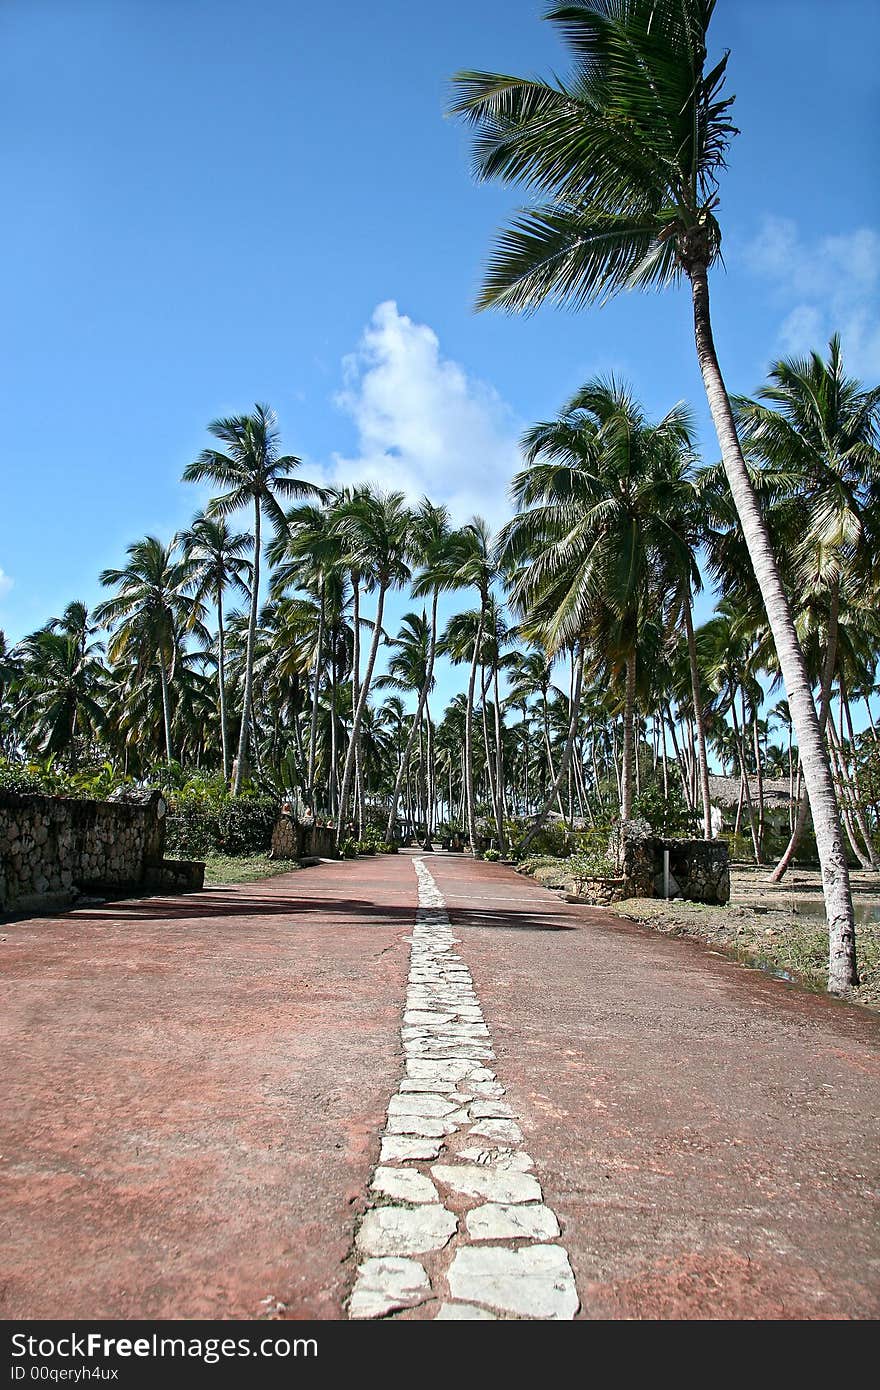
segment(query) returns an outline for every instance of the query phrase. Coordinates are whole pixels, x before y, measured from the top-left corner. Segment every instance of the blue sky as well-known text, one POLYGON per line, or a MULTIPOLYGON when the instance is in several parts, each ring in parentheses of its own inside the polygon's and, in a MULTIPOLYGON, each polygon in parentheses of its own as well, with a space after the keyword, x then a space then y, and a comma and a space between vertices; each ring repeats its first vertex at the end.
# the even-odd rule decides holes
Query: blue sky
MULTIPOLYGON (((203 496, 178 482, 182 468, 204 446, 206 421, 266 399, 279 413, 285 444, 317 478, 369 477, 449 500, 462 518, 476 508, 499 520, 521 428, 552 413, 587 375, 613 370, 629 379, 653 413, 685 397, 696 406, 706 458, 716 455, 695 363, 686 293, 628 297, 607 308, 578 314, 547 311, 527 320, 471 312, 491 234, 516 203, 516 191, 474 185, 468 171, 466 133, 443 117, 449 75, 460 66, 540 73, 564 67, 565 56, 535 0, 449 0, 441 9, 389 0, 372 5, 343 0, 331 10, 280 0, 7 0, 0 9, 0 130, 8 209, 0 229, 3 343, 0 544, 0 625, 15 640, 77 597, 97 601, 99 569, 120 562, 126 544, 149 531, 165 536, 188 521, 203 496)), ((880 183, 877 153, 880 7, 872 0, 718 0, 712 49, 729 48, 738 137, 721 193, 727 269, 712 285, 718 346, 731 390, 751 390, 775 355, 821 343, 839 327, 852 371, 880 380, 880 183)))

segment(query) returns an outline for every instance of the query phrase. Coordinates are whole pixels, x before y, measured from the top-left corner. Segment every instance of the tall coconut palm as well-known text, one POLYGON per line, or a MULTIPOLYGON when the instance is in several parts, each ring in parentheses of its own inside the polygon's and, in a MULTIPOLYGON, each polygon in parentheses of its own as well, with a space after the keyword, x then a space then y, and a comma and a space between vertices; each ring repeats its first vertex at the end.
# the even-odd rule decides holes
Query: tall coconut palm
POLYGON ((857 981, 854 920, 847 862, 830 765, 792 615, 768 531, 745 462, 713 339, 708 272, 721 253, 721 229, 717 217, 719 179, 735 129, 729 116, 733 98, 723 96, 728 55, 709 65, 707 41, 715 0, 584 0, 554 6, 547 15, 571 47, 575 68, 569 80, 548 82, 483 72, 459 73, 454 110, 476 127, 475 166, 479 178, 519 182, 548 201, 532 205, 502 234, 488 269, 479 304, 528 311, 549 300, 576 305, 606 300, 627 288, 659 288, 687 279, 690 285, 697 356, 730 487, 770 623, 798 737, 822 871, 829 930, 829 989, 840 993, 857 981))
POLYGON ((223 777, 228 782, 230 774, 226 704, 226 680, 224 598, 227 589, 235 588, 248 597, 253 567, 247 556, 254 544, 250 533, 233 531, 225 517, 208 515, 203 511, 195 516, 188 530, 182 534, 181 541, 186 555, 192 566, 192 582, 196 598, 201 602, 209 596, 214 601, 217 619, 217 681, 221 737, 223 777))
POLYGON ((306 778, 306 798, 314 809, 319 709, 319 686, 325 658, 325 638, 328 608, 328 585, 338 573, 340 550, 339 538, 333 532, 333 512, 330 506, 305 504, 287 511, 284 523, 267 549, 267 556, 274 569, 272 588, 274 594, 282 594, 295 584, 315 594, 318 606, 314 648, 308 759, 306 778))
POLYGON ((255 635, 258 621, 262 522, 264 515, 279 528, 284 525, 284 513, 278 499, 322 495, 320 487, 292 474, 302 463, 297 456, 280 454, 277 418, 266 404, 257 404, 251 414, 213 420, 208 427, 209 433, 225 446, 225 450, 205 449, 183 472, 183 480, 196 483, 208 481, 226 490, 210 502, 206 511, 213 517, 225 517, 248 505, 253 505, 254 527, 254 546, 250 609, 242 700, 240 737, 232 789, 234 796, 239 794, 247 771, 251 734, 255 635))
MULTIPOLYGON (((527 467, 517 475, 511 488, 520 513, 501 532, 500 547, 517 567, 512 592, 514 604, 527 618, 527 629, 540 635, 550 655, 563 648, 593 648, 613 679, 619 669, 624 675, 624 701, 621 820, 631 818, 634 780, 634 727, 639 628, 684 569, 689 583, 694 565, 686 566, 687 546, 669 521, 678 522, 678 486, 691 440, 691 419, 686 407, 677 406, 655 425, 649 422, 629 391, 617 382, 594 379, 577 392, 557 419, 532 427, 522 440, 527 467)), ((577 711, 572 711, 571 740, 577 731, 577 711)), ((566 768, 572 751, 568 743, 564 757, 566 768)))
MULTIPOLYGON (((776 511, 784 513, 788 561, 792 571, 792 589, 804 599, 822 595, 828 614, 825 656, 819 696, 819 721, 823 732, 827 722, 832 683, 838 664, 838 634, 843 586, 871 587, 876 581, 877 520, 871 501, 880 469, 880 387, 869 391, 846 373, 840 339, 835 335, 830 341, 826 360, 814 351, 806 359, 785 358, 771 365, 767 384, 759 389, 754 400, 739 396, 735 401, 738 425, 749 460, 761 468, 760 486, 770 497, 765 509, 772 528, 776 511)), ((780 881, 796 851, 806 821, 807 803, 802 800, 789 844, 770 878, 780 881)))
POLYGON ((95 617, 113 631, 107 654, 112 662, 131 658, 137 671, 141 675, 154 663, 160 679, 162 713, 167 761, 173 760, 169 681, 173 674, 184 635, 192 632, 206 645, 209 639, 204 623, 205 605, 190 594, 192 572, 190 563, 179 554, 176 537, 168 547, 155 537, 149 536, 127 547, 128 563, 121 569, 106 569, 99 575, 102 585, 116 588, 117 594, 97 607, 95 617))
POLYGON ((341 562, 350 570, 361 575, 369 588, 375 588, 377 596, 372 638, 363 678, 353 712, 352 724, 340 791, 337 842, 342 842, 357 753, 359 732, 368 698, 380 642, 383 636, 383 621, 386 598, 390 589, 406 583, 410 576, 407 561, 411 515, 402 493, 377 493, 364 488, 335 508, 334 531, 341 543, 341 562))
MULTIPOLYGON (((451 585, 458 588, 476 587, 480 601, 479 614, 471 636, 469 679, 465 704, 464 733, 464 769, 468 833, 471 851, 475 857, 479 851, 476 824, 476 809, 474 779, 473 721, 476 683, 491 587, 497 573, 490 530, 484 518, 474 517, 454 535, 449 558, 451 585)), ((447 628, 443 646, 455 656, 456 644, 462 635, 461 631, 451 633, 452 622, 447 628)), ((455 615, 465 621, 468 615, 455 615)), ((458 660, 463 655, 459 649, 458 660)))
POLYGON ((455 586, 457 544, 450 528, 448 510, 424 498, 413 514, 410 530, 411 559, 419 561, 420 567, 413 585, 413 597, 431 596, 431 609, 429 643, 424 674, 418 693, 417 705, 407 743, 393 788, 386 827, 386 841, 390 842, 393 835, 401 789, 433 681, 438 639, 437 614, 440 592, 455 586))
POLYGON ((85 738, 96 735, 104 725, 104 708, 102 696, 105 675, 98 644, 83 642, 84 623, 75 631, 63 631, 44 628, 25 638, 17 649, 21 662, 21 697, 17 716, 28 725, 30 741, 41 755, 57 755, 66 759, 71 767, 76 767, 79 746, 85 738))

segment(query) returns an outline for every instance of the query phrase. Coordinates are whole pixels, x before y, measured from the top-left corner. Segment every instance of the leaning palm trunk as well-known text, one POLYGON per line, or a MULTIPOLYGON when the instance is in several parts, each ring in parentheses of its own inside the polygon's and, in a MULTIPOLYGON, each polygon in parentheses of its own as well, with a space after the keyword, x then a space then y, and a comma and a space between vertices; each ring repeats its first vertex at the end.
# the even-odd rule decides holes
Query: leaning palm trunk
POLYGON ((534 839, 545 823, 550 810, 566 775, 575 742, 580 713, 580 703, 584 666, 584 657, 582 652, 577 663, 575 682, 572 698, 569 724, 564 748, 559 763, 554 781, 545 798, 534 823, 525 837, 518 847, 518 854, 520 858, 525 854, 534 839))
POLYGON ((339 812, 337 830, 337 847, 342 843, 348 799, 351 788, 361 725, 366 705, 382 631, 386 586, 382 583, 379 588, 375 624, 367 664, 355 710, 339 796, 339 812))
MULTIPOLYGON (((831 593, 826 649, 820 691, 820 700, 818 718, 821 737, 825 738, 837 652, 839 625, 839 585, 835 585, 831 593)), ((803 766, 799 756, 797 787, 797 815, 789 842, 778 863, 769 877, 770 882, 779 883, 795 856, 804 832, 809 808, 809 798, 803 794, 803 766)), ((792 724, 790 721, 790 741, 792 724)))
POLYGON ((432 683, 436 652, 437 612, 439 591, 435 588, 432 603, 431 636, 424 683, 420 689, 418 703, 402 760, 399 766, 392 795, 385 836, 386 842, 391 842, 397 818, 397 808, 406 770, 408 766, 416 736, 417 730, 420 726, 430 687, 432 683))
POLYGON ((871 870, 876 870, 878 866, 876 851, 864 811, 864 800, 860 783, 856 753, 856 742, 845 675, 842 669, 839 678, 840 718, 840 736, 842 741, 845 722, 848 735, 850 754, 849 760, 850 782, 853 794, 852 798, 855 818, 870 861, 871 870))
POLYGON ((261 506, 259 497, 254 498, 255 511, 254 556, 250 612, 246 648, 245 677, 242 704, 242 716, 237 760, 234 774, 232 791, 234 796, 239 795, 247 768, 253 697, 253 671, 259 597, 261 532, 261 506))
MULTIPOLYGON (((699 669, 691 605, 690 588, 688 588, 684 609, 685 624, 690 668, 691 682, 703 815, 703 832, 706 839, 712 839, 711 805, 704 711, 702 701, 699 669)), ((665 736, 664 738, 664 758, 665 756, 665 736)))
POLYGON ((707 266, 699 260, 688 266, 692 286, 696 350, 710 408, 720 444, 723 464, 767 613, 797 735, 821 867, 829 935, 829 991, 840 993, 858 982, 855 948, 855 926, 848 868, 832 776, 802 652, 765 523, 743 457, 727 392, 718 362, 711 327, 707 266))
POLYGON ((173 760, 168 683, 168 675, 165 664, 164 655, 160 648, 159 655, 159 668, 165 742, 166 748, 166 758, 169 765, 173 760))

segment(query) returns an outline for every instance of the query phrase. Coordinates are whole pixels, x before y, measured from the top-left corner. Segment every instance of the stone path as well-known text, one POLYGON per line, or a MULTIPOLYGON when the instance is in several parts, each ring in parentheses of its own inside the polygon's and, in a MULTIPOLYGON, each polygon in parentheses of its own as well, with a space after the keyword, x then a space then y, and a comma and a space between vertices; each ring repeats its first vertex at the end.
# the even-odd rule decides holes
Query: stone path
POLYGON ((360 1261, 348 1311, 352 1318, 380 1318, 431 1302, 438 1320, 489 1320, 509 1318, 572 1319, 580 1304, 556 1214, 545 1204, 531 1156, 520 1147, 523 1135, 492 1065, 496 1056, 470 973, 459 954, 443 898, 422 857, 413 859, 420 891, 402 1032, 406 1072, 390 1101, 378 1164, 372 1178, 369 1203, 355 1239, 360 1261))

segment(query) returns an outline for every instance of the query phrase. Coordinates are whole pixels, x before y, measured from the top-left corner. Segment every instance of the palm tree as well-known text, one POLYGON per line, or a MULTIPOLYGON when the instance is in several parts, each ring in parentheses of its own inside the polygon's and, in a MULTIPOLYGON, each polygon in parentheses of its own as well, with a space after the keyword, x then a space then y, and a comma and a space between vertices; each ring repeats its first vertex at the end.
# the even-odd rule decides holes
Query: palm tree
POLYGON ((205 605, 190 595, 192 572, 189 562, 178 555, 176 537, 168 547, 155 537, 149 536, 127 547, 128 562, 123 569, 105 569, 99 577, 103 586, 116 588, 118 593, 95 609, 97 619, 110 627, 113 633, 108 652, 111 662, 132 656, 137 673, 141 676, 153 662, 159 674, 166 757, 169 764, 173 759, 169 682, 180 654, 180 644, 185 634, 191 632, 207 645, 209 637, 204 625, 205 605))
POLYGON ((369 588, 376 588, 377 596, 372 638, 366 666, 353 713, 352 725, 340 790, 337 842, 341 844, 344 834, 348 798, 355 766, 360 728, 368 698, 379 645, 382 638, 385 601, 390 589, 406 583, 411 574, 405 560, 409 549, 409 531, 411 516, 402 493, 379 494, 364 488, 336 507, 333 530, 341 542, 342 562, 351 571, 361 576, 369 588))
POLYGON ((218 639, 217 656, 217 676, 221 737, 223 778, 228 782, 230 773, 226 708, 226 675, 224 609, 224 594, 231 586, 248 596, 253 566, 246 556, 254 543, 250 533, 233 531, 224 516, 210 516, 203 511, 195 516, 189 528, 181 537, 185 555, 192 566, 192 581, 195 595, 199 602, 210 596, 216 605, 218 639))
MULTIPOLYGON (((833 679, 838 666, 838 637, 842 588, 871 586, 876 581, 875 564, 878 542, 875 509, 870 504, 880 461, 880 387, 869 391, 845 373, 840 338, 835 335, 830 342, 826 361, 815 351, 806 359, 789 358, 774 362, 756 400, 738 397, 735 402, 738 425, 749 461, 760 467, 759 483, 768 500, 764 509, 772 529, 779 513, 784 519, 786 554, 793 574, 788 588, 804 600, 822 598, 827 610, 825 652, 819 696, 819 724, 825 733, 833 679)), ((770 879, 779 882, 795 854, 806 822, 807 803, 802 798, 790 841, 770 879)))
POLYGON ((267 550, 267 558, 275 567, 272 584, 272 594, 281 594, 294 584, 312 592, 317 600, 317 622, 315 634, 308 760, 306 778, 306 796, 309 804, 314 810, 319 709, 319 686, 325 658, 325 636, 328 606, 328 586, 339 572, 340 547, 338 538, 333 532, 333 513, 329 507, 305 504, 287 511, 283 529, 279 530, 267 550))
MULTIPOLYGON (((29 722, 32 741, 41 755, 58 755, 67 758, 71 767, 76 767, 78 742, 99 732, 104 724, 104 709, 101 697, 105 671, 99 656, 100 646, 89 642, 83 635, 88 625, 84 623, 79 631, 54 630, 50 625, 24 638, 18 649, 21 665, 21 699, 17 714, 29 722)), ((85 605, 78 606, 85 614, 85 605)))
POLYGON ((715 0, 584 0, 554 6, 548 14, 572 49, 576 67, 570 80, 547 82, 482 72, 461 72, 455 80, 458 94, 453 110, 476 127, 475 165, 478 176, 520 183, 549 200, 529 207, 501 236, 486 276, 479 305, 529 311, 548 300, 575 305, 608 299, 623 289, 663 287, 686 278, 691 288, 697 356, 730 487, 769 620, 798 737, 822 870, 829 930, 829 989, 840 993, 857 982, 854 921, 847 863, 831 770, 789 602, 738 437, 734 415, 715 350, 710 313, 708 271, 721 255, 721 229, 716 216, 719 179, 735 129, 729 117, 733 98, 723 96, 728 54, 708 67, 707 38, 715 0))
MULTIPOLYGON (((557 419, 532 427, 522 440, 527 466, 515 478, 511 488, 520 513, 503 529, 498 545, 517 566, 512 592, 514 604, 527 617, 526 630, 540 636, 550 655, 563 648, 595 651, 594 667, 607 662, 611 679, 624 673, 624 701, 621 820, 631 819, 634 775, 634 733, 639 633, 648 615, 684 573, 689 583, 696 564, 677 530, 680 485, 691 445, 691 419, 686 407, 677 406, 655 425, 650 423, 628 390, 613 380, 594 379, 577 392, 557 419)), ((567 768, 577 727, 577 711, 573 711, 562 769, 558 769, 554 797, 567 768)))
POLYGON ((410 530, 411 559, 420 559, 420 570, 413 585, 413 597, 431 596, 430 634, 424 673, 418 691, 418 701, 407 743, 397 774, 390 804, 385 836, 387 842, 392 841, 401 789, 430 691, 433 686, 438 637, 437 626, 437 611, 440 592, 455 586, 457 543, 450 529, 448 510, 424 498, 413 514, 410 530))
POLYGON ((183 480, 189 482, 209 481, 226 490, 208 504, 207 513, 213 517, 226 517, 248 504, 254 508, 254 554, 238 755, 233 777, 233 795, 239 795, 246 774, 251 736, 254 649, 259 607, 261 524, 264 515, 280 529, 284 524, 284 513, 277 497, 323 496, 320 487, 292 475, 292 470, 300 466, 301 460, 293 455, 280 455, 276 415, 267 405, 257 404, 251 414, 213 420, 208 427, 209 432, 226 447, 226 452, 209 447, 184 469, 183 480))
POLYGON ((465 707, 464 730, 464 770, 468 834, 472 856, 479 853, 476 823, 474 775, 473 721, 477 670, 479 665, 491 586, 497 574, 489 526, 482 517, 474 517, 452 537, 449 559, 450 588, 476 587, 481 603, 475 623, 471 621, 471 614, 458 614, 447 627, 442 646, 456 661, 464 659, 462 637, 469 642, 470 668, 465 707))

